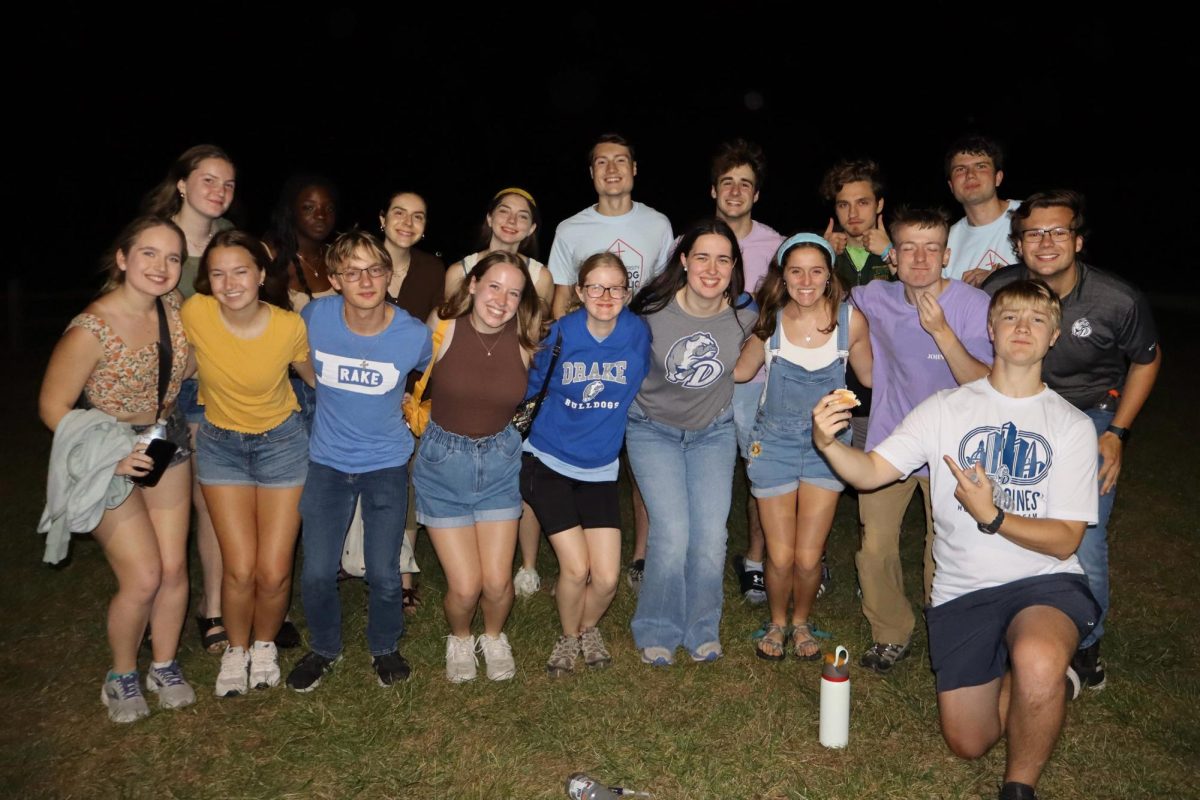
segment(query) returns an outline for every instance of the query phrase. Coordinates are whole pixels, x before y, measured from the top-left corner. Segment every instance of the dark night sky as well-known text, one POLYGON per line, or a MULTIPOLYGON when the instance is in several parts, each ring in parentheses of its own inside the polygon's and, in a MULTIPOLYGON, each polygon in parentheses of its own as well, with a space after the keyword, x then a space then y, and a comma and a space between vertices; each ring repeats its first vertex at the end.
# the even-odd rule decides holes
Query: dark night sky
POLYGON ((519 183, 534 192, 544 214, 543 255, 556 223, 594 200, 584 157, 595 134, 617 129, 636 142, 639 167, 635 197, 667 213, 677 228, 712 210, 706 169, 716 143, 738 134, 759 141, 767 151, 770 174, 755 216, 784 231, 822 228, 829 213, 815 192, 822 171, 839 156, 872 155, 885 167, 889 202, 939 203, 958 213, 941 174, 941 156, 948 141, 969 130, 994 134, 1008 145, 1007 196, 1067 185, 1088 194, 1093 233, 1088 242, 1093 259, 1152 289, 1148 268, 1181 276, 1189 245, 1148 265, 1161 235, 1193 224, 1197 171, 1187 116, 1195 102, 1196 57, 1168 19, 1145 20, 1094 13, 1068 15, 1039 4, 986 4, 1004 18, 937 4, 912 5, 885 18, 804 11, 800 5, 730 3, 674 21, 661 14, 639 19, 629 4, 592 4, 546 12, 510 3, 494 5, 492 20, 457 6, 452 14, 399 4, 389 13, 346 10, 242 12, 233 20, 230 6, 185 18, 73 16, 26 30, 25 57, 10 55, 10 129, 17 137, 18 206, 28 228, 49 234, 24 238, 19 253, 25 291, 53 291, 44 276, 93 287, 95 259, 177 154, 192 144, 211 140, 229 150, 239 167, 235 220, 259 233, 283 178, 296 168, 323 170, 343 186, 341 228, 355 222, 374 229, 378 196, 393 186, 416 186, 430 201, 429 246, 453 260, 469 250, 486 202, 499 187, 519 183))

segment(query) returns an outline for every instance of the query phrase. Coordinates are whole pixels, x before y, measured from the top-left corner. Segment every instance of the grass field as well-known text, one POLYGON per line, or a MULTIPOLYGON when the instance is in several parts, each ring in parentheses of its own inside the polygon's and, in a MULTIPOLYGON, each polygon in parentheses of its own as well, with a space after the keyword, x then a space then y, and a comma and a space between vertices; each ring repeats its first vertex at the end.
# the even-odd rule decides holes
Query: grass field
MULTIPOLYGON (((342 585, 347 643, 344 661, 315 693, 303 696, 282 688, 221 701, 210 695, 220 659, 202 651, 190 620, 179 659, 200 696, 195 706, 120 728, 109 723, 96 695, 108 661, 103 615, 114 581, 95 542, 77 537, 70 566, 53 571, 40 564, 42 539, 33 532, 44 500, 44 473, 50 440, 35 416, 36 390, 47 349, 7 356, 9 390, 1 395, 4 453, 0 523, 0 796, 72 798, 442 798, 562 798, 563 779, 576 770, 667 798, 992 798, 1003 770, 1004 745, 975 763, 955 759, 941 740, 923 630, 918 633, 914 656, 886 679, 854 671, 850 747, 829 751, 817 744, 818 665, 755 659, 749 640, 765 611, 742 603, 730 571, 722 631, 727 656, 714 664, 651 669, 640 664, 627 627, 636 600, 624 585, 602 626, 616 662, 606 671, 551 682, 542 669, 557 634, 553 598, 545 591, 517 604, 507 627, 520 671, 513 682, 450 685, 443 674, 445 623, 440 610, 441 572, 425 537, 418 547, 425 605, 411 621, 402 648, 415 669, 410 683, 385 690, 376 685, 364 644, 365 594, 361 581, 342 585)), ((1195 589, 1200 580, 1200 476, 1195 418, 1200 347, 1183 339, 1186 310, 1162 315, 1165 368, 1129 448, 1111 528, 1113 608, 1104 645, 1110 686, 1070 705, 1065 732, 1039 787, 1044 798, 1183 798, 1200 796, 1200 646, 1195 631, 1195 589)), ((854 593, 853 560, 857 527, 853 500, 842 498, 828 551, 836 582, 814 612, 817 623, 857 655, 871 638, 854 593)), ((918 502, 909 511, 903 541, 909 596, 917 599, 922 521, 918 502)), ((743 491, 736 492, 730 553, 744 546, 743 491)), ((545 581, 557 571, 545 544, 539 567, 545 581)), ((285 672, 301 653, 284 653, 285 672)))

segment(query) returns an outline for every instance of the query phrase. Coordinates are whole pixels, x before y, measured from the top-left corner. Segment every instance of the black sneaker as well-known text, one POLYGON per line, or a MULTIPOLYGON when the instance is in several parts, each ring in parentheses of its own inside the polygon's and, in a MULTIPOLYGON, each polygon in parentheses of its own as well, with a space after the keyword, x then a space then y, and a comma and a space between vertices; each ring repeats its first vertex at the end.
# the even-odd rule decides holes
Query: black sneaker
POLYGON ((380 685, 386 687, 398 682, 408 681, 411 673, 411 667, 404 657, 396 650, 385 655, 373 657, 372 662, 380 685))
POLYGON ((739 588, 741 593, 748 602, 757 605, 766 602, 767 598, 765 587, 764 575, 762 570, 747 570, 745 556, 739 555, 734 557, 734 568, 739 580, 739 588))
POLYGON ((821 579, 816 596, 817 599, 821 598, 828 590, 832 583, 832 574, 827 562, 826 554, 823 552, 821 563, 821 579))
POLYGON ((341 658, 329 659, 310 650, 290 672, 286 681, 288 687, 298 692, 305 693, 316 689, 325 675, 332 670, 335 664, 341 658))
POLYGON ((1005 782, 1002 787, 999 794, 999 800, 1037 800, 1037 796, 1033 788, 1025 784, 1016 782, 1005 782))
POLYGON ((860 665, 882 675, 891 671, 895 664, 908 656, 911 649, 911 643, 900 644, 882 643, 875 643, 861 656, 860 665))
POLYGON ((639 593, 644 574, 645 566, 645 558, 633 560, 627 567, 627 580, 628 584, 635 593, 639 593))
POLYGON ((294 623, 289 619, 285 618, 274 640, 276 647, 280 649, 290 649, 298 647, 301 643, 301 637, 299 632, 294 623))
POLYGON ((1100 643, 1096 642, 1084 649, 1078 650, 1073 657, 1071 665, 1078 677, 1081 687, 1095 691, 1101 691, 1106 686, 1105 663, 1099 656, 1099 649, 1100 643))

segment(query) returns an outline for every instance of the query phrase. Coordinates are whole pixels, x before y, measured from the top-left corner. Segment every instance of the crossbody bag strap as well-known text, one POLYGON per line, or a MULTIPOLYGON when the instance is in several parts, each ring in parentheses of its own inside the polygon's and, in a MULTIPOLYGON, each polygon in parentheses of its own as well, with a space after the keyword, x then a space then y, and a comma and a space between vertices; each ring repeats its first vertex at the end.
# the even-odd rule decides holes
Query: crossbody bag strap
POLYGON ((159 326, 158 357, 158 403, 156 419, 162 421, 165 415, 164 403, 172 375, 173 350, 166 311, 161 296, 155 299, 159 326))
POLYGON ((556 341, 552 351, 552 356, 543 383, 536 400, 536 404, 539 408, 547 393, 562 347, 562 331, 560 327, 557 333, 556 341))

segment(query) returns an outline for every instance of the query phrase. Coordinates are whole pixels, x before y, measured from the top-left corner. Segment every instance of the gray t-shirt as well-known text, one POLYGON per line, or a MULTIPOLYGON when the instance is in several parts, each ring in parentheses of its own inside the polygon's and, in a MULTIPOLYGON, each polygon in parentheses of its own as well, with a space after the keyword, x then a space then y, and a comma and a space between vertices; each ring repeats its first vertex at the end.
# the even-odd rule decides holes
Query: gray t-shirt
POLYGON ((757 313, 748 309, 734 310, 727 306, 716 316, 700 318, 686 314, 674 298, 666 308, 645 317, 652 334, 651 366, 636 401, 650 419, 685 430, 698 430, 707 427, 732 401, 734 386, 733 370, 743 343, 750 335, 757 313))

